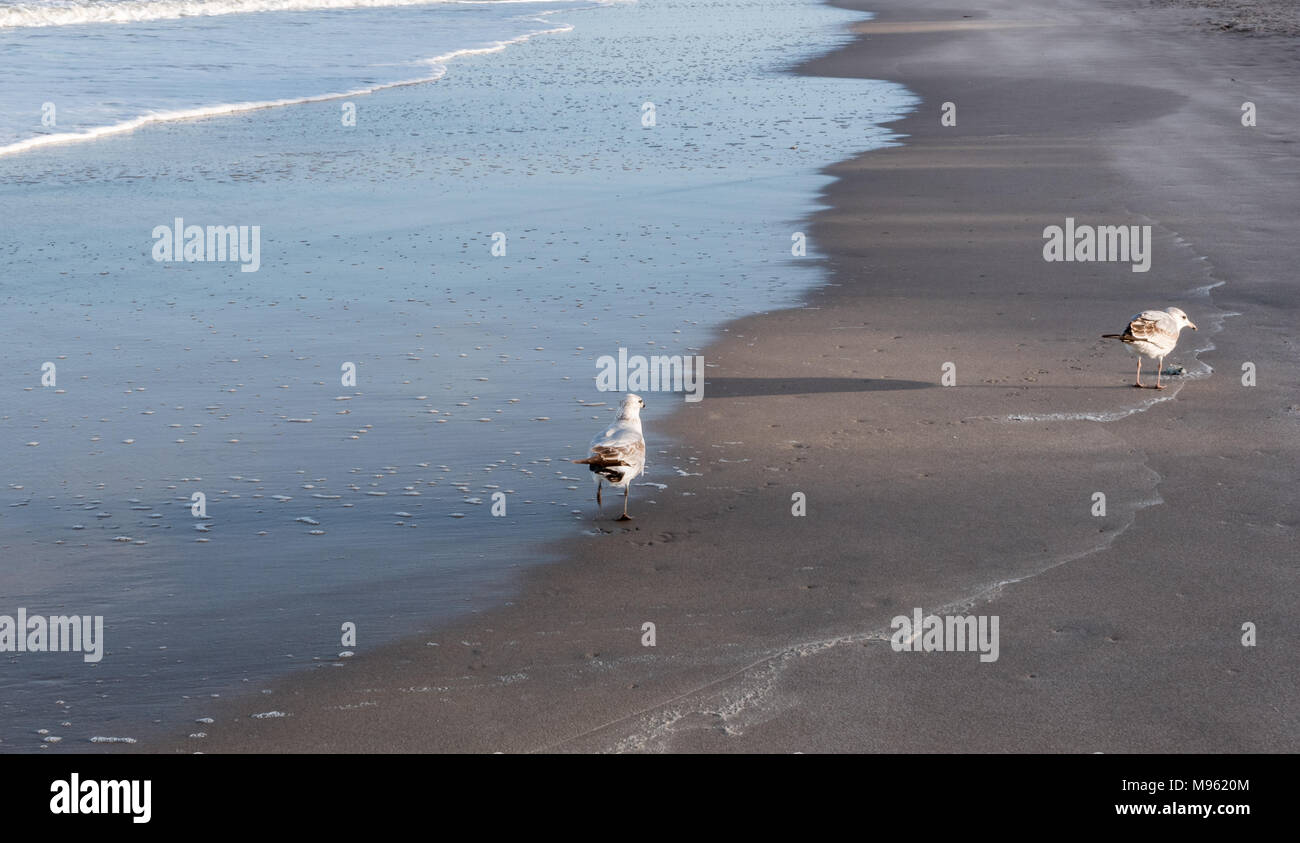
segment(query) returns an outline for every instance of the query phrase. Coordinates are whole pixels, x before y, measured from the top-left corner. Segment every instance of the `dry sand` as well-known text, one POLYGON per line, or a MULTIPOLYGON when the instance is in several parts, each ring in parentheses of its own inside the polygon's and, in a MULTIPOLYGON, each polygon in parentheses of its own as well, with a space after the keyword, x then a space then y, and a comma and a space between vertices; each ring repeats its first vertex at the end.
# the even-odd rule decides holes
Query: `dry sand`
POLYGON ((598 522, 608 533, 566 546, 568 561, 532 570, 515 602, 465 623, 281 683, 269 694, 227 702, 203 738, 143 742, 137 750, 206 751, 1296 751, 1297 444, 1294 231, 1298 198, 1296 59, 1291 39, 1207 30, 1202 9, 1119 2, 977 0, 964 9, 924 0, 870 0, 859 5, 880 13, 851 46, 802 68, 805 73, 900 80, 924 99, 917 113, 898 124, 906 144, 835 165, 826 209, 809 227, 832 278, 799 308, 734 322, 705 355, 713 367, 704 398, 647 435, 677 442, 656 467, 696 465, 626 525, 598 522), (1208 376, 1178 379, 1162 394, 1131 389, 1132 357, 1099 339, 1137 309, 1181 305, 1202 330, 1185 336, 1172 362, 1208 376), (1148 274, 1115 264, 1046 264, 1041 257, 1043 227, 1070 216, 1095 223, 1153 225, 1156 253, 1148 274), (920 607, 1000 616, 1000 660, 985 665, 973 653, 895 654, 886 638, 891 617, 920 607), (1259 126, 1240 125, 1244 100, 1258 105, 1259 126), (939 125, 943 101, 957 104, 957 126, 939 125), (642 647, 642 623, 656 623, 657 647, 642 647), (1258 647, 1241 645, 1244 622, 1258 626, 1258 647), (791 515, 792 493, 807 494, 807 516, 791 515), (1244 361, 1256 364, 1258 386, 1240 384, 1244 361), (1107 494, 1107 516, 1091 515, 1093 492, 1107 494), (939 386, 943 363, 955 364, 956 386, 939 386))

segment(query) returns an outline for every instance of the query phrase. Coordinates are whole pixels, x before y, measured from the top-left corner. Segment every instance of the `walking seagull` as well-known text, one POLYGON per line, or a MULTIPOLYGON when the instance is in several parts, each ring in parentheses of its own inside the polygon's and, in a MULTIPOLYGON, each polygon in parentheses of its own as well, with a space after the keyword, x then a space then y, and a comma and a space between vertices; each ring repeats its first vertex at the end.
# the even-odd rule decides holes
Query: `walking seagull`
POLYGON ((1148 310, 1132 317, 1123 334, 1104 334, 1102 338, 1119 339, 1138 355, 1137 379, 1134 387, 1144 388, 1140 378, 1143 356, 1159 359, 1156 389, 1163 389, 1160 380, 1164 357, 1174 350, 1182 327, 1197 328, 1180 308, 1172 307, 1163 310, 1148 310))
POLYGON ((587 464, 597 483, 597 504, 601 508, 601 490, 603 482, 608 482, 611 486, 625 488, 623 513, 619 521, 632 520, 627 513, 628 494, 631 481, 642 473, 645 463, 645 445, 639 413, 645 403, 638 395, 628 394, 622 401, 617 419, 608 429, 593 439, 590 446, 591 456, 583 460, 574 460, 574 464, 587 464))

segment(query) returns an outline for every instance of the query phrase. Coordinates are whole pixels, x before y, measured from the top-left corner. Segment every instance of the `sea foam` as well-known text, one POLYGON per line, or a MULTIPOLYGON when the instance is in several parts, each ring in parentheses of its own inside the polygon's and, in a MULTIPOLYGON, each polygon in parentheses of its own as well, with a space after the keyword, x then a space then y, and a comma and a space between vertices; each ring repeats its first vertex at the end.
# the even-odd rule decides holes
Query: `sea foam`
MULTIPOLYGON (((122 3, 105 0, 74 0, 57 4, 43 3, 25 3, 0 7, 0 28, 41 27, 113 23, 133 23, 172 19, 257 13, 436 5, 480 5, 466 0, 126 0, 122 3)), ((514 3, 548 2, 548 0, 495 0, 495 2, 514 3)))

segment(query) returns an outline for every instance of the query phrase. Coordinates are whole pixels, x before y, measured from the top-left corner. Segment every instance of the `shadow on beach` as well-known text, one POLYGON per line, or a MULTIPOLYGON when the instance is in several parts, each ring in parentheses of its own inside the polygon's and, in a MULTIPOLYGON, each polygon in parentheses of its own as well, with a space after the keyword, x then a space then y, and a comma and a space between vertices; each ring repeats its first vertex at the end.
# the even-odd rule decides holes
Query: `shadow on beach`
POLYGON ((745 397, 757 396, 905 390, 938 387, 937 383, 908 380, 818 377, 790 378, 760 378, 724 377, 705 380, 705 394, 710 398, 745 397))

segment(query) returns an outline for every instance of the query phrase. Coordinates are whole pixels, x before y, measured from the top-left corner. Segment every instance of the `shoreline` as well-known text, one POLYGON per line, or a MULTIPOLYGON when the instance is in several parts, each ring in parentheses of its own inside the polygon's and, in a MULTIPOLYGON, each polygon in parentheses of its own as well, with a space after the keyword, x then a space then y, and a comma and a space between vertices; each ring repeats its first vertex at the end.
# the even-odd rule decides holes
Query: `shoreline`
MULTIPOLYGON (((510 599, 517 570, 548 562, 535 549, 552 539, 600 535, 590 520, 590 484, 562 468, 609 408, 582 373, 617 345, 693 350, 735 316, 786 306, 822 278, 814 264, 773 267, 789 249, 787 223, 813 211, 821 167, 890 136, 875 119, 911 102, 897 85, 829 80, 797 85, 780 67, 843 43, 843 23, 863 18, 804 0, 738 0, 715 7, 695 26, 733 49, 703 55, 691 46, 668 54, 627 37, 653 30, 668 49, 677 36, 662 24, 692 19, 689 2, 591 9, 576 33, 468 63, 438 84, 374 95, 357 127, 339 129, 339 109, 324 103, 211 121, 170 124, 81 150, 50 150, 4 166, 10 193, 28 200, 30 224, 15 239, 31 243, 55 226, 78 233, 82 250, 105 271, 75 307, 61 307, 37 345, 85 349, 78 385, 64 394, 32 391, 5 425, 17 458, 6 504, 51 503, 8 511, 10 547, 30 546, 10 580, 28 585, 27 603, 103 604, 115 619, 104 664, 69 674, 53 721, 40 685, 22 682, 41 665, 22 658, 12 673, 6 748, 76 751, 88 737, 172 733, 209 714, 208 704, 307 667, 342 665, 340 648, 361 652, 510 599), (133 244, 160 217, 196 219, 200 207, 271 224, 266 279, 196 263, 155 266, 133 244), (677 98, 659 132, 646 132, 639 110, 647 83, 677 98), (476 161, 429 153, 429 138, 473 136, 486 150, 476 161), (336 394, 329 375, 342 359, 359 360, 364 377, 355 394, 336 394), (198 168, 184 205, 148 180, 198 168), (84 408, 115 407, 84 433, 69 423, 73 401, 84 408), (497 230, 513 232, 507 261, 473 247, 497 230), (603 71, 617 55, 649 75, 609 82, 603 71), (78 326, 93 319, 139 341, 109 354, 103 328, 78 326), (193 488, 206 492, 209 523, 196 526, 188 506, 193 488), (639 289, 654 291, 629 328, 623 302, 639 289), (775 30, 753 22, 755 8, 784 14, 787 25, 775 30), (428 195, 476 195, 470 221, 461 202, 428 204, 428 195), (575 104, 557 83, 576 78, 592 93, 575 104), (362 630, 360 650, 338 636, 342 619, 362 630), (498 488, 510 497, 508 517, 494 517, 498 488), (140 382, 129 404, 115 385, 123 380, 140 382), (771 134, 772 104, 791 121, 771 134), (721 73, 736 82, 724 94, 709 83, 721 73), (116 590, 137 570, 144 588, 116 590), (74 484, 46 491, 43 474, 74 484), (482 121, 480 102, 507 116, 482 121), (102 223, 94 212, 111 202, 116 214, 102 223), (57 169, 51 186, 32 173, 57 169), (551 119, 562 100, 571 119, 551 119), (40 587, 72 576, 56 593, 40 587)), ((39 312, 41 298, 70 268, 31 249, 14 257, 32 294, 15 302, 39 312)), ((650 509, 677 491, 649 482, 633 494, 650 509)), ((681 399, 652 400, 652 425, 681 399)), ((36 374, 18 371, 14 388, 36 374)))
MULTIPOLYGON (((1013 3, 985 0, 975 27, 927 4, 861 3, 879 15, 849 46, 800 68, 805 74, 873 76, 903 82, 924 104, 890 128, 908 134, 903 146, 873 150, 838 165, 808 230, 831 275, 800 307, 737 320, 703 353, 716 368, 700 405, 687 405, 648 436, 672 439, 675 462, 699 461, 701 477, 680 477, 681 496, 590 542, 565 542, 567 561, 530 571, 515 603, 439 631, 437 648, 413 639, 352 660, 345 671, 317 671, 279 683, 263 705, 293 716, 252 721, 248 699, 227 702, 205 742, 142 742, 136 751, 746 751, 1293 751, 1296 677, 1285 597, 1296 581, 1285 563, 1294 534, 1294 376, 1284 369, 1296 301, 1285 285, 1285 243, 1267 248, 1288 189, 1285 180, 1264 184, 1238 224, 1251 238, 1212 237, 1222 218, 1180 219, 1179 203, 1224 199, 1260 159, 1220 143, 1198 110, 1214 84, 1194 91, 1169 87, 1201 38, 1212 68, 1236 55, 1233 44, 1171 25, 1159 32, 1089 31, 1115 9, 1055 3, 1028 27, 1013 3), (1135 309, 1178 304, 1210 324, 1211 283, 1214 301, 1233 315, 1203 353, 1224 376, 1184 381, 1161 402, 1117 421, 995 422, 997 416, 1131 407, 1129 359, 1094 338, 1135 309), (1154 268, 1138 290, 1124 267, 1045 265, 1036 252, 1043 226, 1069 214, 1112 222, 1147 221, 1156 229, 1154 268), (923 659, 891 653, 886 632, 892 615, 943 605, 1001 616, 1001 659, 991 666, 957 655, 923 659), (1065 79, 1045 78, 1041 37, 1051 33, 1054 61, 1100 62, 1065 79), (1252 359, 1274 379, 1243 395, 1232 381, 1237 360, 1252 359), (1236 639, 1243 619, 1271 630, 1269 643, 1247 651, 1236 639), (1106 490, 1112 513, 1098 525, 1088 508, 1093 491, 1106 490), (936 105, 957 102, 958 126, 942 135, 936 105), (1236 165, 1186 174, 1193 154, 1236 165), (939 387, 940 364, 956 361, 958 387, 939 387), (791 492, 807 491, 808 515, 794 521, 791 492), (657 624, 656 648, 640 645, 645 621, 657 624), (1115 80, 1133 68, 1149 70, 1142 85, 1115 80), (1231 500, 1206 493, 1229 484, 1231 500)), ((1279 121, 1258 143, 1275 144, 1288 133, 1279 121)))

